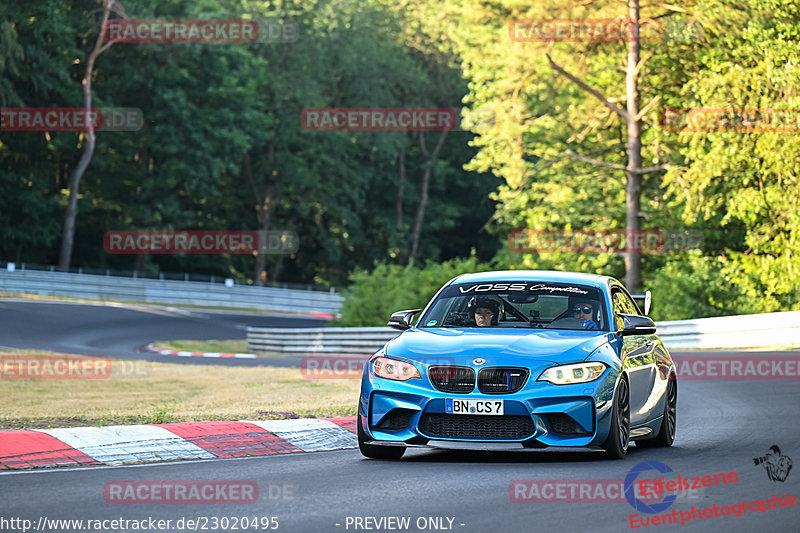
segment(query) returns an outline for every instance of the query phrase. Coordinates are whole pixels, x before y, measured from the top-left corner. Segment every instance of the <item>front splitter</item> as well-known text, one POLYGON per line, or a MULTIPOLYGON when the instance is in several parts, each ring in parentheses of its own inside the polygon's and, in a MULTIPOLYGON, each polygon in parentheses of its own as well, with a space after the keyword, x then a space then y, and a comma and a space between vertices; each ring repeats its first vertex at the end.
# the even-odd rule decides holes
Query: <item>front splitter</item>
POLYGON ((443 449, 454 450, 477 451, 512 451, 517 452, 521 451, 550 452, 588 452, 600 449, 591 447, 561 447, 557 446, 547 447, 535 447, 525 446, 521 443, 517 442, 472 442, 437 440, 430 440, 425 444, 411 444, 380 441, 367 441, 366 444, 372 445, 393 447, 400 446, 411 448, 443 449))

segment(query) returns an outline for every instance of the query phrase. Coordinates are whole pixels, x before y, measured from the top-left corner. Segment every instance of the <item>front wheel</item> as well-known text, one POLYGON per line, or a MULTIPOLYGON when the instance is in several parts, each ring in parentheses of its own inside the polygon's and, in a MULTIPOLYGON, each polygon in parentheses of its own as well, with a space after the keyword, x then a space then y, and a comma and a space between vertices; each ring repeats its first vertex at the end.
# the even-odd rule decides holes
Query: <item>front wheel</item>
POLYGON ((611 425, 608 436, 602 447, 605 451, 605 457, 609 459, 623 459, 627 452, 629 446, 630 428, 630 420, 629 397, 628 386, 626 381, 623 377, 620 381, 615 393, 612 408, 612 414, 611 425))
POLYGON ((369 458, 385 460, 398 460, 405 454, 406 446, 383 446, 366 444, 366 436, 363 431, 360 420, 357 420, 357 433, 359 448, 362 455, 369 458))
POLYGON ((636 442, 636 446, 644 448, 657 447, 668 447, 672 446, 675 437, 676 419, 677 391, 677 384, 675 379, 671 378, 668 382, 665 401, 665 407, 661 427, 659 432, 655 438, 636 442))

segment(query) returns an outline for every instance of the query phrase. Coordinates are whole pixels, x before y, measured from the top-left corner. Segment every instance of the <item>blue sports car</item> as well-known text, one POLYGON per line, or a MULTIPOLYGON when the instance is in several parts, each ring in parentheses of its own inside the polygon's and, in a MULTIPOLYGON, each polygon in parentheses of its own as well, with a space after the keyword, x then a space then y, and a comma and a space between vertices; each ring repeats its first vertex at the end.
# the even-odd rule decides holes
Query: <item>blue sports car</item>
POLYGON ((361 453, 368 458, 400 459, 408 446, 422 446, 491 449, 504 448, 535 449, 549 447, 602 448, 608 458, 623 459, 632 440, 638 446, 671 446, 676 428, 677 383, 675 366, 647 313, 650 295, 633 297, 615 278, 588 274, 545 271, 501 271, 460 275, 443 286, 424 309, 394 312, 388 325, 404 331, 371 356, 364 369, 358 409, 358 437, 361 453), (644 303, 645 313, 641 312, 636 302, 644 303), (422 311, 414 324, 413 317, 422 311))

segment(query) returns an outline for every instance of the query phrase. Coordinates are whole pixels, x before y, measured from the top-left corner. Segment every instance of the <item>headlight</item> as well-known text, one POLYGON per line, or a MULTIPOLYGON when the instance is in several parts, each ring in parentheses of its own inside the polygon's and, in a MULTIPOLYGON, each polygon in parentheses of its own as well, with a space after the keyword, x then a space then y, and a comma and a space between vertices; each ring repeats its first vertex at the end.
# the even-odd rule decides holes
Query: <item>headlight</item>
POLYGON ((417 368, 412 364, 397 360, 384 357, 378 357, 371 362, 373 371, 377 376, 388 379, 404 381, 414 378, 421 378, 420 374, 417 368))
POLYGON ((595 380, 601 376, 607 367, 604 363, 596 362, 586 362, 574 364, 564 365, 550 368, 544 371, 536 381, 548 381, 554 384, 559 385, 590 382, 595 380))

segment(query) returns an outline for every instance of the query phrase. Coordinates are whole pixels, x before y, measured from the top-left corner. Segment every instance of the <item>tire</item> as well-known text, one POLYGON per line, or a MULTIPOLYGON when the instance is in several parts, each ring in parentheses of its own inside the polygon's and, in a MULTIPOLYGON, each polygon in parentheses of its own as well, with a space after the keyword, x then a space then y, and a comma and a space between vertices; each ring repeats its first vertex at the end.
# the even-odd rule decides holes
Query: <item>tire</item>
POLYGON ((627 382, 623 377, 620 381, 614 395, 612 410, 612 414, 611 425, 608 436, 602 447, 605 451, 604 456, 608 459, 624 459, 629 448, 630 436, 630 424, 629 391, 627 382))
POLYGON ((359 448, 362 455, 368 458, 386 460, 399 460, 404 454, 406 450, 406 446, 385 446, 365 444, 366 436, 363 431, 360 420, 357 420, 357 433, 359 448))
POLYGON ((675 435, 676 421, 677 389, 677 383, 675 377, 670 377, 667 387, 664 412, 661 427, 659 432, 654 438, 635 442, 636 446, 641 448, 664 447, 669 447, 673 444, 675 435))

